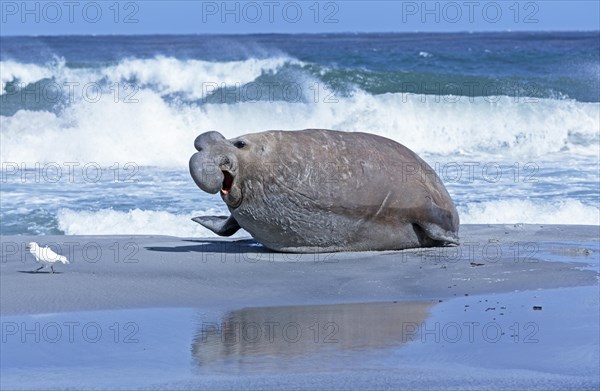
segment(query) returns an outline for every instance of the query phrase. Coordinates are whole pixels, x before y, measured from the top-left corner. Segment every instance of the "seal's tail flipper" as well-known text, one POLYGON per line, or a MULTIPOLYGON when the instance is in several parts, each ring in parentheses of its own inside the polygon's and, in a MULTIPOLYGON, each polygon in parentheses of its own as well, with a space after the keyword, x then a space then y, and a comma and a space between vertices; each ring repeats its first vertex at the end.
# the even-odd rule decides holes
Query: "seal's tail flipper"
POLYGON ((427 218, 413 225, 419 226, 415 230, 420 241, 424 245, 434 245, 453 244, 458 245, 460 244, 458 234, 458 216, 450 211, 440 207, 433 202, 430 203, 430 209, 427 218))
POLYGON ((460 243, 459 238, 456 232, 449 231, 444 229, 438 225, 433 223, 419 223, 419 227, 423 230, 428 237, 429 238, 437 242, 442 242, 442 244, 452 244, 459 245, 460 243))
POLYGON ((233 216, 201 216, 192 218, 192 220, 200 224, 211 231, 220 236, 230 236, 237 232, 241 228, 238 223, 233 216))

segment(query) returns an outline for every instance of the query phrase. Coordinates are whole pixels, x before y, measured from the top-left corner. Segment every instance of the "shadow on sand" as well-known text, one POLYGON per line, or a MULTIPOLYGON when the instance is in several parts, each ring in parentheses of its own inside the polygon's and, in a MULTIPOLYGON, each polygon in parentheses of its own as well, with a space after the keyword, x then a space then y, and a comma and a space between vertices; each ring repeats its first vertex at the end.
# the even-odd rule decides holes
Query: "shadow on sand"
POLYGON ((182 241, 186 242, 199 243, 194 245, 189 245, 170 247, 159 247, 157 246, 145 247, 148 251, 169 252, 190 252, 213 253, 227 253, 231 254, 238 253, 271 253, 273 252, 252 239, 245 239, 233 241, 227 240, 197 240, 189 239, 182 241))

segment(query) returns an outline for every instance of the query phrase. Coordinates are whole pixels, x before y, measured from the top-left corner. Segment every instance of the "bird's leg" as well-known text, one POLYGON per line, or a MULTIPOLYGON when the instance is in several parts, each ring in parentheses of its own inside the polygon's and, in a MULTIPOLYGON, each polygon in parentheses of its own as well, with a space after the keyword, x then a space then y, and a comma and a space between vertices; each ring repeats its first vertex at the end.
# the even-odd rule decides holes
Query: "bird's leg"
POLYGON ((33 271, 33 272, 37 273, 37 272, 45 267, 46 266, 42 266, 38 268, 33 271))
POLYGON ((54 273, 53 264, 52 266, 51 264, 51 271, 53 275, 54 273))

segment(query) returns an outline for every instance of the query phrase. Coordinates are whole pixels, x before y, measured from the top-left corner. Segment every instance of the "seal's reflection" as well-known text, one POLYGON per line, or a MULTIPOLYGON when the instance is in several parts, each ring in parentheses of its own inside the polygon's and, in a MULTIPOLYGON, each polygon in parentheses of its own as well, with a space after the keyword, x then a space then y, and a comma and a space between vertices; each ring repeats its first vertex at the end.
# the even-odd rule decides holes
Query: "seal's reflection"
POLYGON ((239 369, 248 369, 256 364, 256 358, 269 358, 279 362, 296 357, 310 357, 323 353, 329 356, 398 346, 405 342, 415 339, 415 331, 427 315, 432 302, 397 302, 360 303, 342 304, 248 308, 232 311, 225 315, 221 322, 203 322, 192 344, 193 356, 200 367, 219 362, 233 365, 239 369))

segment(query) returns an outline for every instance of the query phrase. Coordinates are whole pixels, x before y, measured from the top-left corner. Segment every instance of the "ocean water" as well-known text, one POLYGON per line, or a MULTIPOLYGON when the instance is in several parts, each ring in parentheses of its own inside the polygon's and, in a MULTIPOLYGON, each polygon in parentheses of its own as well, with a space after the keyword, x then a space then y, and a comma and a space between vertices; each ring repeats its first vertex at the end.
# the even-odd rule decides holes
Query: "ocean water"
POLYGON ((192 182, 187 165, 196 135, 214 129, 229 137, 270 129, 326 128, 374 133, 399 141, 421 155, 441 176, 457 206, 462 223, 600 224, 600 188, 599 165, 600 141, 600 40, 598 32, 582 33, 384 34, 191 36, 113 36, 1 37, 0 42, 0 115, 1 187, 0 212, 1 234, 159 234, 186 236, 215 236, 189 219, 200 214, 228 214, 219 196, 204 193, 192 182))

